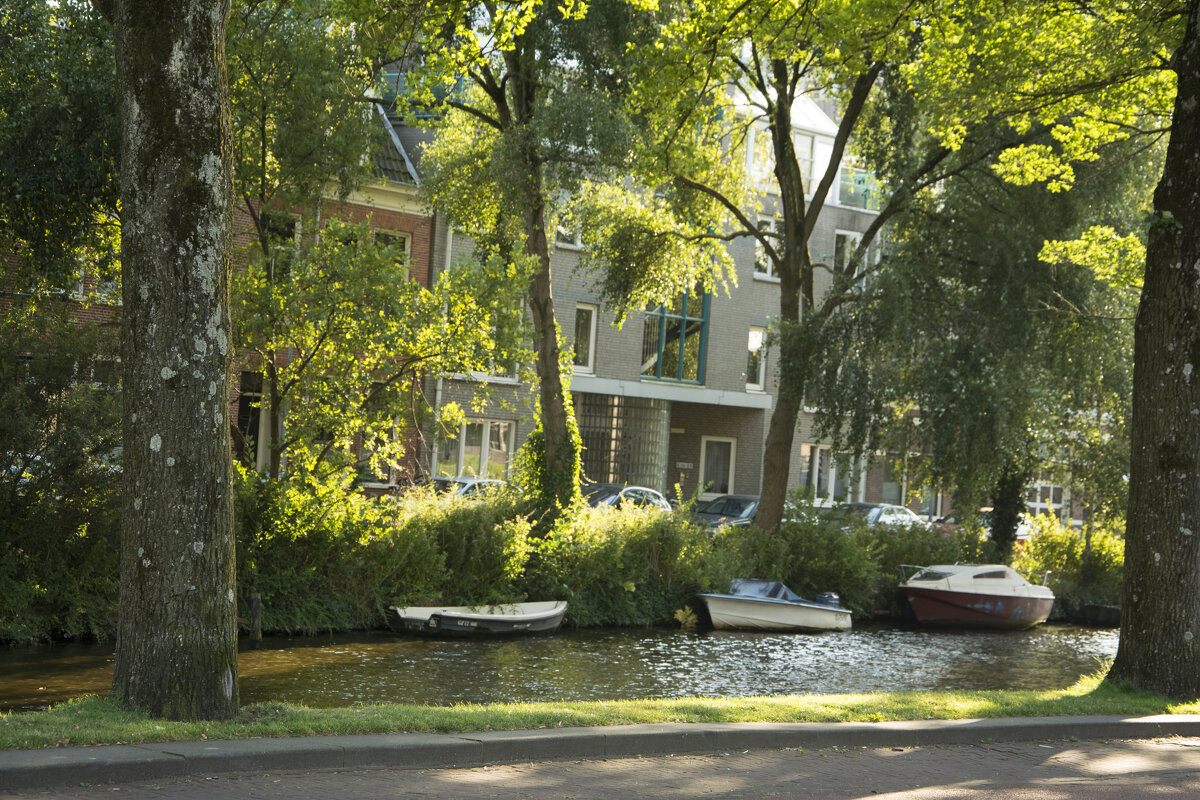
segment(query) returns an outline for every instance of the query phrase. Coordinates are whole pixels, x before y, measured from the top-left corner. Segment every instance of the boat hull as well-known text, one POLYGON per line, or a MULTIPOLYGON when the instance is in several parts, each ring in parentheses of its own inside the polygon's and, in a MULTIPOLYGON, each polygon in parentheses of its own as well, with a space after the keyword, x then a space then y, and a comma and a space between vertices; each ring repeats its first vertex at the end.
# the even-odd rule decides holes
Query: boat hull
POLYGON ((816 603, 787 601, 736 595, 702 594, 697 596, 705 603, 715 629, 815 632, 850 629, 851 625, 851 612, 845 609, 816 603))
POLYGON ((551 633, 559 629, 567 608, 566 601, 471 607, 389 607, 386 613, 388 625, 395 633, 411 633, 435 636, 513 635, 543 633, 551 633))
POLYGON ((1049 597, 987 594, 909 586, 901 587, 909 602, 916 620, 925 625, 961 626, 1015 629, 1030 628, 1045 621, 1049 615, 1055 598, 1049 597))

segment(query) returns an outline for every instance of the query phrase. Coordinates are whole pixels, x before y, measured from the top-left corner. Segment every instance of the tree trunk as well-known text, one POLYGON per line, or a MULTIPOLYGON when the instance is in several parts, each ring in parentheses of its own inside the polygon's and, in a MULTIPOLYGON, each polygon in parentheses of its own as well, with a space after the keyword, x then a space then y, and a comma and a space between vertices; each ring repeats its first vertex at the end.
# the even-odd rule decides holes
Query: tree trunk
POLYGON ((505 54, 516 135, 522 138, 518 146, 521 156, 520 175, 525 205, 523 217, 526 252, 536 260, 537 268, 530 281, 530 306, 536 334, 536 366, 540 384, 539 399, 544 452, 541 488, 544 500, 564 508, 579 494, 579 450, 573 417, 568 408, 560 361, 560 350, 552 289, 549 241, 546 233, 543 164, 540 154, 541 135, 537 120, 541 80, 535 60, 536 46, 531 32, 518 37, 518 46, 505 54))
POLYGON ((1011 561, 1014 544, 1021 514, 1027 508, 1023 496, 1029 477, 1026 471, 1010 463, 1004 470, 995 487, 992 500, 993 507, 990 530, 992 540, 997 547, 999 558, 1006 563, 1011 561))
POLYGON ((1200 5, 1192 3, 1184 38, 1174 57, 1178 88, 1164 173, 1155 193, 1155 221, 1150 229, 1144 285, 1136 323, 1130 494, 1127 524, 1121 638, 1109 677, 1182 700, 1200 697, 1200 527, 1200 377, 1192 374, 1200 363, 1200 237, 1196 227, 1200 219, 1200 157, 1200 5))
POLYGON ((809 334, 802 323, 802 310, 811 312, 814 297, 812 272, 805 229, 806 214, 803 179, 795 153, 792 137, 792 101, 788 63, 778 60, 772 63, 776 96, 769 109, 769 123, 775 155, 775 172, 780 191, 780 213, 783 220, 784 234, 777 270, 780 280, 780 310, 778 322, 782 340, 780 364, 789 368, 790 372, 779 376, 776 401, 770 420, 763 453, 762 485, 755 523, 760 528, 773 531, 781 522, 786 500, 792 448, 813 349, 805 339, 809 334))
POLYGON ((578 455, 572 447, 560 361, 560 350, 551 284, 551 264, 542 208, 539 201, 525 214, 527 250, 537 259, 538 268, 531 280, 530 304, 536 335, 535 345, 539 383, 539 398, 544 447, 544 468, 547 473, 542 487, 549 492, 545 499, 564 506, 570 502, 575 492, 571 460, 578 460, 578 455))
MULTIPOLYGON (((265 440, 265 448, 268 455, 267 478, 278 480, 282 474, 283 443, 282 428, 282 402, 280 390, 280 381, 276 350, 269 347, 264 368, 264 384, 260 402, 259 438, 265 440)), ((260 452, 264 449, 262 443, 258 443, 260 452)))
POLYGON ((237 655, 230 457, 228 429, 230 362, 229 281, 232 201, 230 124, 224 58, 228 0, 189 0, 172 4, 151 0, 97 2, 113 21, 122 135, 122 321, 124 509, 120 561, 119 627, 113 689, 126 704, 169 718, 228 718, 238 710, 237 655))
POLYGON ((788 475, 790 471, 790 459, 794 438, 798 408, 782 391, 778 396, 771 416, 764 448, 762 489, 759 500, 759 508, 754 519, 755 525, 766 530, 773 530, 779 526, 782 520, 782 512, 786 499, 788 475))

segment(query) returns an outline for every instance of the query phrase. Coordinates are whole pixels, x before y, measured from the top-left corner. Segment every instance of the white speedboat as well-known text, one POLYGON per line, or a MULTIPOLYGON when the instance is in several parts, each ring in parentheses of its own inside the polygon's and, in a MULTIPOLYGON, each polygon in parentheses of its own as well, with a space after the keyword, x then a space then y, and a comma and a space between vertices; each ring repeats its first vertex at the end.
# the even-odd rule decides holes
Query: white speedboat
POLYGON ((1003 565, 953 564, 906 568, 919 570, 898 586, 907 599, 917 623, 929 625, 1009 628, 1028 628, 1045 621, 1049 616, 1054 600, 1054 594, 1047 586, 1032 584, 1010 567, 1003 565))
POLYGON ((429 635, 507 634, 548 633, 555 631, 560 626, 568 605, 566 601, 547 601, 484 606, 420 607, 389 607, 386 614, 389 627, 396 633, 421 633, 429 635))
POLYGON ((783 631, 818 631, 845 630, 851 628, 851 612, 841 607, 836 595, 820 595, 816 601, 804 600, 780 582, 758 579, 735 579, 728 594, 698 594, 707 608, 714 628, 783 631))

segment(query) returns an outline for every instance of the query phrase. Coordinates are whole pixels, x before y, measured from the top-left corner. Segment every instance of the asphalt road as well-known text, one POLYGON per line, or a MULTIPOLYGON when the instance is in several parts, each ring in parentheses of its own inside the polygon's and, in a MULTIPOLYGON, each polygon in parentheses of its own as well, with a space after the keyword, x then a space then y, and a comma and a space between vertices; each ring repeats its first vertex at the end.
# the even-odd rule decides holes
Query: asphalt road
POLYGON ((1057 800, 1075 798, 1200 797, 1200 737, 1072 742, 1061 739, 980 744, 763 750, 714 754, 536 762, 456 769, 363 769, 232 773, 121 783, 64 786, 0 793, 4 800, 75 798, 80 800, 162 798, 244 798, 258 800, 474 799, 517 800, 630 800, 634 798, 844 798, 874 797, 1057 800))

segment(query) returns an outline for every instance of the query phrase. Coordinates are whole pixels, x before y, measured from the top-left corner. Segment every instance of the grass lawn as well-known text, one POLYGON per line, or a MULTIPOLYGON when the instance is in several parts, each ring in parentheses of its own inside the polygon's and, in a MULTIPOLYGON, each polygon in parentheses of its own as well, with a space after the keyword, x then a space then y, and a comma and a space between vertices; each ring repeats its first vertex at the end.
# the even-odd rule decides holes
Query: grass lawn
POLYGON ((1174 713, 1200 713, 1200 702, 1179 704, 1157 695, 1104 682, 1099 675, 1085 678, 1069 689, 1046 691, 948 691, 734 698, 695 698, 589 702, 549 702, 490 705, 459 705, 447 707, 386 704, 317 709, 281 704, 257 704, 244 707, 236 719, 225 722, 169 722, 125 709, 105 697, 90 697, 63 703, 46 711, 0 714, 0 749, 209 739, 415 732, 459 732, 675 722, 822 722, 1086 715, 1140 715, 1174 713))

